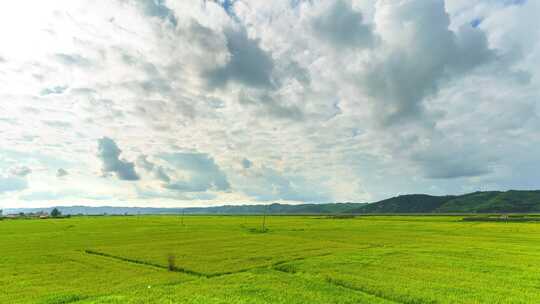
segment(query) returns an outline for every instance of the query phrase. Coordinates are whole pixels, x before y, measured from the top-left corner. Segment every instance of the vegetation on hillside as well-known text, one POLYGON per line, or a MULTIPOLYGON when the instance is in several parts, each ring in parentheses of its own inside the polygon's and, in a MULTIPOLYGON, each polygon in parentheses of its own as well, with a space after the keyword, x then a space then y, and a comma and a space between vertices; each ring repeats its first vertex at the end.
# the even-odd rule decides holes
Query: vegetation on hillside
POLYGON ((477 192, 455 196, 433 196, 421 194, 408 195, 404 195, 388 199, 349 210, 348 213, 487 213, 540 212, 540 191, 521 191, 511 190, 504 192, 499 191, 477 192))
POLYGON ((404 195, 388 199, 356 208, 349 211, 349 213, 429 213, 438 208, 447 201, 453 197, 449 196, 434 196, 422 194, 413 194, 411 195, 404 195))
MULTIPOLYGON (((521 191, 512 190, 504 192, 498 191, 477 192, 461 195, 437 196, 422 194, 403 195, 368 204, 364 203, 339 203, 317 204, 303 204, 295 205, 274 203, 269 205, 230 205, 211 207, 170 208, 102 207, 71 206, 67 207, 54 207, 57 211, 64 215, 77 214, 96 214, 100 215, 111 214, 119 215, 158 214, 204 214, 209 215, 214 214, 218 215, 223 214, 240 215, 277 214, 288 215, 297 214, 301 215, 322 214, 379 213, 383 214, 392 213, 517 213, 540 212, 540 191, 521 191)), ((27 214, 38 214, 49 211, 52 215, 53 208, 38 209, 12 209, 5 213, 23 212, 27 214)))

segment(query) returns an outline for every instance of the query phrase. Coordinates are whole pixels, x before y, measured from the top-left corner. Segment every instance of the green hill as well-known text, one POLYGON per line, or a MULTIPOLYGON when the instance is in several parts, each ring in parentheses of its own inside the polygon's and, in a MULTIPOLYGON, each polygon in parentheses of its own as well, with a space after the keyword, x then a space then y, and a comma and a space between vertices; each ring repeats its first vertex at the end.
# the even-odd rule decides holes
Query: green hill
POLYGON ((460 196, 448 201, 436 210, 436 212, 477 212, 481 213, 494 212, 536 212, 540 211, 540 191, 521 191, 511 190, 504 192, 477 192, 460 196))
MULTIPOLYGON (((118 215, 129 214, 133 215, 140 214, 245 214, 345 214, 356 213, 360 214, 389 213, 513 213, 540 212, 540 190, 522 191, 510 190, 505 192, 499 191, 476 192, 462 195, 437 196, 422 194, 411 194, 394 197, 373 203, 339 203, 291 205, 287 204, 231 205, 208 207, 173 208, 158 208, 118 207, 104 206, 100 207, 72 206, 56 207, 64 214, 101 214, 118 215)), ((5 209, 3 214, 34 213, 44 211, 49 213, 52 208, 14 209, 5 209)))
POLYGON ((265 214, 263 213, 272 214, 322 214, 343 213, 349 210, 357 208, 367 204, 357 203, 339 203, 317 204, 306 204, 294 205, 274 203, 269 205, 230 205, 214 207, 200 208, 186 208, 186 213, 197 214, 265 214))
POLYGON ((453 196, 434 196, 423 194, 411 194, 409 195, 403 195, 387 199, 374 203, 369 204, 350 210, 351 213, 429 213, 438 208, 453 196))
POLYGON ((352 209, 347 212, 352 213, 489 213, 512 212, 540 212, 540 190, 528 191, 521 191, 511 190, 504 192, 499 191, 477 192, 455 196, 434 196, 422 194, 403 195, 391 198, 352 209))

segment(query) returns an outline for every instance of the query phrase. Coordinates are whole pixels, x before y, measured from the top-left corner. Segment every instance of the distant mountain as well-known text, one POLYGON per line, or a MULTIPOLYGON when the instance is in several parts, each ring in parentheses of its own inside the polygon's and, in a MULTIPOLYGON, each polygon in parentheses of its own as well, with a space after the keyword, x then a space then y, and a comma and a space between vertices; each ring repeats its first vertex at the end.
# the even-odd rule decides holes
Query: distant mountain
POLYGON ((540 190, 526 191, 521 191, 511 190, 506 192, 497 191, 477 192, 455 196, 434 196, 422 194, 403 195, 387 199, 348 210, 347 213, 450 213, 480 213, 523 212, 540 212, 540 190))
POLYGON ((478 192, 462 195, 450 200, 438 208, 435 212, 476 212, 480 213, 497 212, 540 212, 540 190, 530 191, 521 191, 511 190, 504 192, 493 191, 487 192, 478 192))
MULTIPOLYGON (((370 214, 379 213, 383 214, 398 213, 495 213, 528 212, 540 212, 540 190, 528 191, 521 191, 512 190, 504 192, 498 191, 477 192, 461 195, 437 196, 422 194, 403 195, 368 204, 362 203, 303 204, 299 205, 278 204, 262 205, 229 205, 213 207, 165 208, 114 207, 110 206, 96 207, 79 206, 57 207, 63 214, 109 215, 164 214, 269 214, 337 214, 341 213, 350 214, 370 214)), ((43 208, 5 209, 4 215, 22 212, 27 213, 36 213, 41 211, 50 212, 54 207, 43 208)))
POLYGON ((447 201, 455 197, 453 196, 434 196, 423 194, 412 194, 408 195, 403 195, 387 199, 374 203, 364 205, 347 211, 347 213, 429 213, 433 212, 447 201))
MULTIPOLYGON (((183 213, 188 214, 265 214, 325 214, 344 213, 345 211, 360 207, 365 204, 359 203, 341 203, 319 204, 303 204, 299 205, 277 204, 266 205, 229 205, 213 207, 170 208, 132 207, 121 207, 103 206, 99 207, 77 206, 61 206, 57 207, 63 215, 75 215, 79 214, 92 215, 122 215, 127 214, 131 215, 144 214, 179 214, 183 213)), ((50 213, 54 207, 48 208, 32 208, 10 209, 5 209, 3 214, 16 214, 21 212, 28 213, 36 213, 42 211, 50 213)))
POLYGON ((318 204, 304 204, 296 205, 280 204, 274 203, 276 204, 264 205, 237 205, 201 208, 187 208, 185 212, 193 213, 228 214, 261 214, 265 213, 272 214, 320 214, 343 213, 349 210, 359 207, 366 204, 360 203, 340 203, 318 204))

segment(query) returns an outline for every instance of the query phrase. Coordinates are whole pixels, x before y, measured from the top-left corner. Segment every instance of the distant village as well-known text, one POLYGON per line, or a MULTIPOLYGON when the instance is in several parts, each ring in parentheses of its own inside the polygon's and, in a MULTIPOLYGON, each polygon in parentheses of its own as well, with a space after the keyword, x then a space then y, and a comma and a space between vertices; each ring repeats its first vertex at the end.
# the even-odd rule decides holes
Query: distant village
POLYGON ((0 219, 4 218, 8 219, 29 218, 36 218, 41 219, 56 218, 69 217, 69 215, 65 216, 63 216, 61 212, 56 208, 54 208, 50 213, 45 211, 30 212, 24 213, 24 212, 5 214, 4 216, 2 208, 1 210, 0 208, 0 219))

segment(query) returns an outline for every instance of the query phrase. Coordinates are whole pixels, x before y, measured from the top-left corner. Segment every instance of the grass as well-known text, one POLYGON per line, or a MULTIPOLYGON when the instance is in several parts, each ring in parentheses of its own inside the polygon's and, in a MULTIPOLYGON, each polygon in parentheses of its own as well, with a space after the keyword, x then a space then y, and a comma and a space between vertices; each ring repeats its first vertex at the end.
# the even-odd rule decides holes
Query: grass
POLYGON ((267 216, 265 232, 261 233, 261 217, 254 216, 185 216, 183 226, 177 216, 132 216, 128 217, 76 217, 58 220, 5 220, 0 222, 0 303, 304 303, 537 303, 540 293, 540 223, 467 222, 456 216, 379 216, 340 218, 323 217, 267 216))

